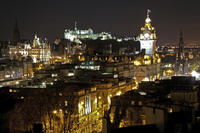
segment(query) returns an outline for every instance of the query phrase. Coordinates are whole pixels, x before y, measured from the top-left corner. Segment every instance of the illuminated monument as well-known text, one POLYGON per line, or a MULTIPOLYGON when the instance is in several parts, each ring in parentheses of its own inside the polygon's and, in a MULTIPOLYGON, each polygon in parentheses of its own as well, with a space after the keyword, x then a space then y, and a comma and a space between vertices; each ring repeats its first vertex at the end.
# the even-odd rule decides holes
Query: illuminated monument
POLYGON ((145 49, 145 54, 148 55, 153 56, 155 52, 156 42, 156 36, 155 29, 151 24, 151 20, 149 16, 150 12, 150 10, 147 10, 147 18, 146 18, 144 27, 141 28, 141 33, 139 37, 140 45, 140 50, 145 49))

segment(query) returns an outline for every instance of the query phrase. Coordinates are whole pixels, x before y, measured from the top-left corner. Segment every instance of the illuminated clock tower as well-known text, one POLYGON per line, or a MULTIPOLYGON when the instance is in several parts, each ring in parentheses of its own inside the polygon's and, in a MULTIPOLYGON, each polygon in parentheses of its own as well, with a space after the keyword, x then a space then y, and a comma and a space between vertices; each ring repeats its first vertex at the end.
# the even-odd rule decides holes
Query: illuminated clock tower
POLYGON ((140 50, 145 49, 145 54, 148 55, 152 56, 152 58, 155 52, 156 44, 156 38, 157 40, 156 36, 155 29, 151 24, 151 20, 149 16, 151 11, 148 8, 147 13, 147 18, 146 18, 144 27, 141 28, 141 32, 139 37, 140 45, 140 50))

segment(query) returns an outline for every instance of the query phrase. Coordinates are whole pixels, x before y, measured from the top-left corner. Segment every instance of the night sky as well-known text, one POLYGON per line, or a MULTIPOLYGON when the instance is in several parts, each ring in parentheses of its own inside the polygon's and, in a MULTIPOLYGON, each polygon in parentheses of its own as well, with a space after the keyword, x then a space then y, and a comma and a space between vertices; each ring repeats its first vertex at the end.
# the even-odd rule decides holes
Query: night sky
POLYGON ((74 21, 78 21, 78 29, 85 29, 92 28, 96 32, 100 32, 104 31, 111 32, 118 36, 132 36, 139 33, 140 27, 144 25, 144 20, 146 16, 146 10, 151 9, 151 17, 153 26, 156 28, 158 36, 158 44, 173 43, 178 43, 179 29, 183 28, 184 39, 185 43, 192 43, 196 42, 200 44, 200 2, 192 0, 2 0, 0 4, 0 40, 9 40, 11 38, 16 16, 18 19, 18 23, 22 39, 32 39, 35 33, 37 33, 39 37, 47 37, 51 42, 58 38, 63 38, 64 29, 72 29, 74 26, 74 21))

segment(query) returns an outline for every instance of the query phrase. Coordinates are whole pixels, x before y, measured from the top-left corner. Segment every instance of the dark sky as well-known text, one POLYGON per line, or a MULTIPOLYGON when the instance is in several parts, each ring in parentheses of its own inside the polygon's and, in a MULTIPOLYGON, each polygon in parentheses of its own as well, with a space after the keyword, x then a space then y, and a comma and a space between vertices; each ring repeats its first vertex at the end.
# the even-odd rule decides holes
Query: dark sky
POLYGON ((15 17, 17 17, 22 39, 32 39, 36 32, 40 37, 46 37, 52 41, 63 36, 64 29, 74 28, 74 20, 78 21, 78 28, 83 29, 92 28, 95 32, 108 31, 120 36, 132 36, 139 33, 140 27, 144 25, 144 20, 146 16, 146 10, 149 9, 152 11, 151 15, 152 23, 155 27, 157 31, 159 44, 172 43, 178 43, 179 29, 183 29, 185 43, 200 42, 200 2, 192 0, 1 0, 0 7, 0 40, 6 40, 11 39, 12 33, 14 27, 15 17))

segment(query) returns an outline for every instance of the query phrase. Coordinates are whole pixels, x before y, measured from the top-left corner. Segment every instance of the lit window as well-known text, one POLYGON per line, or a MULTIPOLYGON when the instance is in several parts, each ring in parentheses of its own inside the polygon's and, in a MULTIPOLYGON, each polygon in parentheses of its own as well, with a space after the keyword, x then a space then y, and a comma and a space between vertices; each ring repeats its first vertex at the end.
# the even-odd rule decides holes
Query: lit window
POLYGON ((135 101, 131 101, 131 105, 135 105, 135 101))
POLYGON ((172 108, 168 108, 168 112, 171 113, 173 112, 173 109, 172 108))
POLYGON ((111 100, 110 96, 107 96, 108 104, 110 105, 111 104, 111 100))
POLYGON ((82 101, 78 104, 78 108, 79 114, 80 116, 84 115, 84 102, 82 101))
POLYGON ((115 94, 118 96, 122 95, 121 94, 121 91, 119 91, 115 94))
POLYGON ((68 101, 65 101, 65 106, 69 105, 68 104, 68 101))
POLYGON ((142 105, 142 101, 139 101, 138 104, 139 105, 141 106, 142 105))

